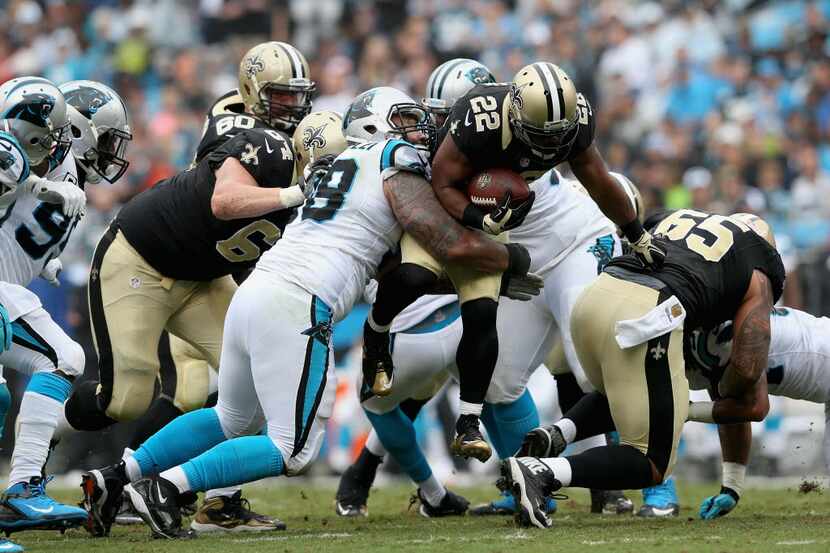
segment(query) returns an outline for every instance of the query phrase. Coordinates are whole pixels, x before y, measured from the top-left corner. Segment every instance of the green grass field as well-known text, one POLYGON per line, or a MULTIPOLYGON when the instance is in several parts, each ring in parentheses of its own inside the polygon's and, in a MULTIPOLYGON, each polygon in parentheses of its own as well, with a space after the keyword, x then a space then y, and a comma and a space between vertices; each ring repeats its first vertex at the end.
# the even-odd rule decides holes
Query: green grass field
MULTIPOLYGON (((294 484, 251 489, 248 494, 257 510, 280 516, 289 526, 289 531, 256 535, 240 534, 181 541, 152 540, 145 526, 115 527, 110 538, 92 540, 82 529, 71 530, 63 536, 56 532, 27 532, 15 534, 13 538, 32 552, 91 553, 147 553, 154 552, 199 553, 308 552, 336 551, 340 553, 373 551, 477 553, 538 551, 551 552, 591 551, 612 552, 773 552, 830 552, 830 494, 801 493, 797 490, 750 490, 734 513, 718 521, 701 521, 696 518, 696 507, 701 499, 715 490, 715 486, 681 486, 679 491, 684 505, 680 517, 669 520, 642 520, 635 518, 588 515, 588 494, 578 490, 560 504, 553 529, 519 529, 509 517, 470 517, 429 520, 418 515, 416 507, 408 509, 412 488, 403 485, 381 488, 370 496, 368 519, 340 519, 333 512, 333 489, 306 487, 294 484)), ((480 487, 469 489, 456 489, 475 504, 492 498, 495 488, 480 487)), ((71 490, 63 492, 52 490, 56 497, 66 501, 77 500, 78 494, 71 490)), ((631 493, 636 505, 640 503, 640 493, 631 493)))

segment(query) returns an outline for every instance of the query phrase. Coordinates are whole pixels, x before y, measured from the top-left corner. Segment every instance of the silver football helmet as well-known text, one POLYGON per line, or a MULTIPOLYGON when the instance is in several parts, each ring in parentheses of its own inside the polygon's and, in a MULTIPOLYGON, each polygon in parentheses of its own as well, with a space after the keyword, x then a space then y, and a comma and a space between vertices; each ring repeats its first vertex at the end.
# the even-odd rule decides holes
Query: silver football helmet
POLYGON ((377 87, 359 94, 349 106, 343 118, 343 128, 347 141, 351 144, 366 142, 377 142, 392 138, 406 139, 409 132, 420 132, 424 134, 426 143, 418 146, 422 146, 431 151, 435 140, 435 127, 424 107, 400 90, 390 87, 377 87))
POLYGON ((59 87, 67 102, 72 134, 72 150, 79 165, 85 170, 87 182, 98 183, 102 179, 113 184, 123 175, 129 164, 125 157, 127 146, 132 137, 126 106, 120 96, 110 87, 94 81, 79 80, 65 83, 59 87))
POLYGON ((422 99, 422 103, 432 114, 438 127, 442 126, 455 102, 479 84, 496 82, 495 78, 486 66, 475 60, 463 58, 455 58, 440 65, 432 72, 427 82, 425 97, 422 99))
POLYGON ((70 126, 65 99, 59 89, 49 80, 39 77, 21 77, 6 82, 0 88, 0 130, 14 136, 27 156, 30 166, 38 165, 48 158, 51 167, 55 167, 61 163, 69 151, 71 143, 70 126))

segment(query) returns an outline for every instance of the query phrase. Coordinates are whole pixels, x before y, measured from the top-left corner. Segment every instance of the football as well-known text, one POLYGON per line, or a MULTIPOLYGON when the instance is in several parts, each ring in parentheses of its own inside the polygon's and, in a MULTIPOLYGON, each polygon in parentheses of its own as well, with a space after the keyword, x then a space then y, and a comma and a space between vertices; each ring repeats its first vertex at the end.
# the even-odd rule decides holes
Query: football
POLYGON ((505 195, 509 192, 511 196, 511 204, 514 205, 526 199, 530 193, 530 189, 520 174, 505 168, 491 168, 477 174, 469 180, 467 190, 468 196, 475 205, 488 211, 494 208, 503 201, 505 195))

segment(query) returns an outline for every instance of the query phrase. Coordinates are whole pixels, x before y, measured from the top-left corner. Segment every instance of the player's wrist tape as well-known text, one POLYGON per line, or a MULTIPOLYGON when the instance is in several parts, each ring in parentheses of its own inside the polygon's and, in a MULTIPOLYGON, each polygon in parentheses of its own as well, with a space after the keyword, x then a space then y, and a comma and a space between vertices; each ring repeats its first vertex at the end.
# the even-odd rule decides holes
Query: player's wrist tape
POLYGON ((505 272, 512 275, 519 275, 523 276, 527 274, 530 268, 531 259, 527 249, 516 243, 507 243, 505 246, 508 252, 508 266, 505 272))
POLYGON ((730 493, 737 502, 744 486, 746 471, 746 466, 740 463, 730 462, 722 462, 722 488, 721 493, 730 493), (722 490, 729 490, 725 492, 722 490))
POLYGON ((471 202, 470 202, 465 209, 462 215, 462 222, 465 226, 477 229, 478 230, 483 230, 483 223, 485 214, 481 209, 471 202))
POLYGON ((709 401, 707 402, 690 402, 687 417, 687 421, 710 423, 714 423, 713 410, 714 406, 714 402, 709 401))
POLYGON ((305 202, 305 196, 301 186, 297 185, 294 185, 286 188, 279 188, 279 196, 280 202, 285 208, 295 207, 301 205, 305 202))
POLYGON ((636 216, 633 220, 621 226, 620 229, 629 242, 632 244, 636 243, 642 236, 645 230, 640 221, 636 216))

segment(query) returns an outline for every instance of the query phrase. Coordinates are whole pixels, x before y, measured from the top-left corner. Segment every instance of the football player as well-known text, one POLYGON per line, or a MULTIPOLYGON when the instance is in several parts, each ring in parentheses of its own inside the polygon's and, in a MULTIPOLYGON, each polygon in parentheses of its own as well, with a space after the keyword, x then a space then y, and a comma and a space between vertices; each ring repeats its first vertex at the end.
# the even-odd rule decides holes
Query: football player
MULTIPOLYGON (((606 216, 621 229, 641 263, 648 266, 660 267, 666 252, 644 229, 621 188, 610 175, 593 141, 595 121, 591 107, 566 74, 553 63, 538 62, 520 69, 511 83, 487 83, 477 86, 455 103, 442 130, 445 135, 434 156, 432 184, 440 201, 450 214, 467 226, 493 235, 519 228, 534 203, 534 194, 516 206, 509 197, 489 215, 473 204, 462 190, 470 178, 481 170, 496 167, 508 168, 523 175, 529 183, 560 163, 568 162, 572 171, 606 216)), ((498 336, 496 332, 498 280, 462 274, 452 277, 461 298, 464 332, 457 358, 460 373, 461 407, 452 449, 458 454, 486 460, 492 452, 479 431, 478 419, 498 355, 498 336)), ((364 335, 369 365, 391 373, 391 364, 383 352, 388 350, 388 328, 394 316, 421 294, 437 276, 439 266, 414 244, 403 255, 408 262, 399 271, 385 278, 369 317, 364 335)), ((566 328, 563 334, 566 354, 572 366, 579 364, 566 328)))
MULTIPOLYGON (((29 529, 63 529, 81 524, 86 518, 83 510, 56 502, 45 491, 47 480, 42 471, 48 456, 49 446, 73 380, 84 371, 84 351, 51 318, 35 295, 25 287, 39 275, 57 285, 58 258, 83 213, 86 197, 79 185, 75 162, 69 151, 71 136, 65 99, 56 86, 45 78, 21 77, 0 85, 0 252, 0 300, 4 336, 0 364, 31 376, 23 396, 17 421, 18 429, 12 456, 8 487, 0 500, 0 529, 7 532, 29 529)), ((0 419, 4 420, 8 404, 8 392, 3 382, 0 419)), ((15 550, 14 546, 3 543, 4 550, 15 550)))
MULTIPOLYGON (((535 404, 525 385, 550 349, 558 329, 568 326, 570 300, 594 279, 599 271, 620 249, 611 223, 575 181, 563 178, 553 170, 530 184, 536 195, 536 205, 520 228, 511 233, 511 240, 527 247, 533 260, 531 269, 545 279, 544 293, 526 303, 508 299, 498 308, 497 329, 502 339, 496 370, 489 386, 482 415, 490 439, 502 460, 516 453, 525 435, 539 420, 535 404)), ((418 485, 422 515, 439 516, 463 513, 466 508, 465 500, 449 492, 436 480, 416 442, 412 422, 420 408, 440 387, 448 373, 457 379, 458 371, 451 353, 456 351, 462 331, 459 307, 454 296, 423 296, 395 318, 392 350, 396 379, 391 394, 385 397, 362 397, 362 405, 373 426, 373 435, 355 463, 343 474, 337 494, 336 509, 341 516, 365 515, 368 495, 376 469, 387 449, 418 485)), ((619 513, 632 512, 633 504, 619 492, 596 491, 592 495, 592 510, 619 513)), ((515 511, 514 499, 510 495, 474 508, 472 514, 507 514, 515 511)), ((586 448, 605 444, 605 436, 600 436, 579 444, 586 448)), ((636 193, 636 188, 624 175, 612 173, 620 185, 628 187, 636 193)), ((550 500, 547 511, 555 511, 555 502, 550 500)))
POLYGON ((123 488, 156 535, 175 536, 181 520, 178 507, 190 492, 281 475, 295 475, 305 470, 317 455, 334 399, 334 376, 330 351, 331 325, 350 310, 387 251, 395 247, 404 228, 426 244, 438 259, 467 262, 483 271, 504 272, 514 279, 526 274, 530 261, 527 251, 516 244, 498 244, 458 225, 440 207, 428 182, 428 166, 414 145, 428 141, 431 125, 424 109, 400 91, 383 87, 364 92, 353 102, 344 118, 344 127, 357 126, 368 141, 345 150, 333 163, 315 197, 289 226, 284 239, 268 251, 234 296, 228 314, 219 385, 219 400, 216 408, 198 410, 177 418, 145 443, 126 464, 126 477, 134 483, 123 488), (273 344, 280 344, 280 355, 274 355, 273 344), (265 424, 267 435, 255 435, 265 424), (135 481, 150 474, 157 477, 135 481), (183 434, 194 438, 182 441, 183 434))
MULTIPOLYGON (((757 418, 765 416, 766 383, 762 370, 767 366, 770 310, 783 291, 784 267, 770 237, 767 224, 756 218, 728 217, 684 209, 655 218, 654 234, 662 236, 669 255, 661 269, 645 268, 632 253, 612 260, 598 279, 582 293, 574 310, 572 324, 574 339, 581 364, 598 391, 585 396, 555 424, 529 432, 521 451, 526 457, 510 458, 502 463, 503 486, 510 490, 520 507, 520 523, 546 528, 552 523, 541 508, 547 495, 567 486, 636 489, 660 484, 671 473, 682 426, 690 409, 684 361, 683 326, 711 328, 732 319, 735 337, 732 357, 716 389, 726 403, 751 405, 757 418), (615 430, 619 431, 620 445, 598 447, 574 456, 556 457, 569 442, 582 435, 615 430)), ((708 416, 712 418, 713 408, 708 405, 708 416)))

